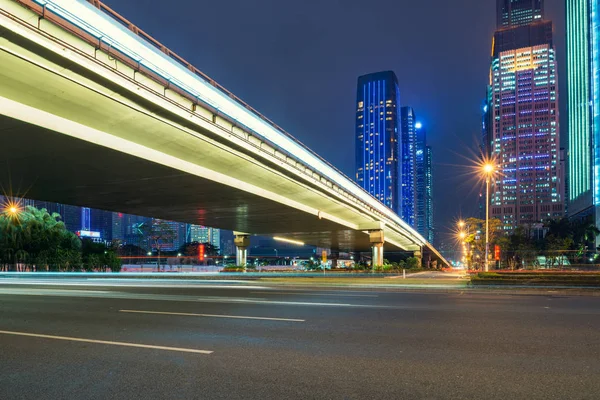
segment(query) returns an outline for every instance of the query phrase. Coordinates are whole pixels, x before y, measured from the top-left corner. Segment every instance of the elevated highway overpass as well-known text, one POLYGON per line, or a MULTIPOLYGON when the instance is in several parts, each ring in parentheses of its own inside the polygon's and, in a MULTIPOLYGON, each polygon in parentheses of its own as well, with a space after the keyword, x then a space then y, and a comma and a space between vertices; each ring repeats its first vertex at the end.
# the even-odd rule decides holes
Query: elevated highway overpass
POLYGON ((373 251, 374 263, 382 263, 384 242, 386 251, 408 251, 445 266, 449 264, 434 247, 389 209, 293 137, 129 22, 98 1, 50 0, 0 0, 0 159, 4 170, 0 174, 0 184, 17 196, 149 216, 237 231, 238 259, 243 264, 248 234, 276 235, 339 251, 373 251))

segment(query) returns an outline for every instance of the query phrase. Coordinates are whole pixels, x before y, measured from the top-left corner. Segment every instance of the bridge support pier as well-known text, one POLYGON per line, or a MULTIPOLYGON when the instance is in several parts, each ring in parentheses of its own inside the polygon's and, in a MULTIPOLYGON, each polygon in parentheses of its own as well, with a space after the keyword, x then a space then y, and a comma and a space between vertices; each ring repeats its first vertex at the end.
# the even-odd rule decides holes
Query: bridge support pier
POLYGON ((384 238, 384 234, 383 230, 375 230, 369 232, 370 237, 370 241, 372 248, 372 267, 379 267, 383 265, 384 261, 383 252, 384 238))
POLYGON ((247 261, 247 249, 250 244, 250 238, 249 234, 238 232, 234 232, 235 237, 234 238, 234 243, 236 247, 236 266, 244 266, 244 272, 246 271, 247 261))
POLYGON ((422 268, 423 266, 423 253, 421 248, 413 253, 413 257, 417 259, 417 268, 422 268))

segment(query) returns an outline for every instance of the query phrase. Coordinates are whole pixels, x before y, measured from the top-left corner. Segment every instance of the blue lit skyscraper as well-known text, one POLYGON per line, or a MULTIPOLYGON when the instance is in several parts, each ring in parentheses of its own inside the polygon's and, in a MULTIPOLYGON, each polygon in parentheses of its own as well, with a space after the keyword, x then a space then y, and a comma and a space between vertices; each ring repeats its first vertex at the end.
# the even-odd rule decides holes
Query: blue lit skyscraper
POLYGON ((399 91, 397 78, 393 71, 385 71, 359 77, 357 91, 356 136, 356 182, 396 213, 400 213, 400 196, 398 163, 399 153, 400 118, 399 111, 399 91))
POLYGON ((600 206, 600 16, 600 0, 566 0, 567 29, 567 54, 569 122, 568 126, 569 144, 569 215, 576 217, 591 217, 593 222, 598 225, 600 218, 598 207, 600 206))
POLYGON ((426 130, 420 122, 415 123, 416 141, 415 178, 415 229, 426 239, 430 242, 434 241, 433 232, 433 210, 432 179, 433 174, 432 167, 432 152, 431 147, 427 145, 426 130))
POLYGON ((415 199, 416 195, 415 191, 416 157, 416 119, 414 111, 411 107, 401 107, 401 121, 400 162, 401 179, 400 184, 401 195, 400 202, 400 215, 403 220, 413 227, 415 226, 415 199))

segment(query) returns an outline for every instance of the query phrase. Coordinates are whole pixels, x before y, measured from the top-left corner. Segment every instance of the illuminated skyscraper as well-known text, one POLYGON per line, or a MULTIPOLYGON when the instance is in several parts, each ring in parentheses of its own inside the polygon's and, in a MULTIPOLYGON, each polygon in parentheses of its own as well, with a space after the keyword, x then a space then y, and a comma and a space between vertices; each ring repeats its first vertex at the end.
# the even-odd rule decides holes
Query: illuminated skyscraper
POLYGON ((432 152, 431 147, 427 145, 426 131, 422 124, 418 122, 415 125, 415 145, 416 149, 415 168, 415 229, 426 239, 432 243, 434 238, 433 217, 432 174, 433 176, 432 165, 432 152))
POLYGON ((415 202, 416 194, 415 190, 416 158, 416 117, 414 111, 411 107, 401 107, 401 120, 400 165, 401 176, 400 187, 401 194, 400 203, 400 215, 403 220, 413 227, 415 226, 415 202))
POLYGON ((397 213, 400 213, 400 196, 398 158, 399 160, 400 115, 398 82, 396 75, 391 71, 385 71, 359 77, 357 91, 356 134, 356 182, 384 204, 397 213))
MULTIPOLYGON (((491 216, 502 220, 504 230, 513 230, 517 225, 537 223, 552 217, 564 216, 564 174, 561 168, 560 151, 557 66, 552 38, 552 22, 533 17, 526 26, 522 20, 516 21, 516 17, 511 17, 511 23, 500 28, 494 35, 490 78, 491 110, 492 155, 496 161, 498 169, 491 196, 491 216)), ((519 3, 521 15, 535 15, 544 8, 541 2, 528 2, 530 10, 526 12, 524 2, 511 1, 512 8, 519 3)))
POLYGON ((543 19, 544 13, 544 0, 497 0, 497 29, 526 25, 543 19))
POLYGON ((207 243, 211 244, 217 248, 221 248, 220 237, 220 230, 218 229, 211 228, 198 225, 189 225, 189 242, 207 243))
POLYGON ((577 217, 591 216, 597 226, 600 219, 598 208, 600 201, 600 0, 566 0, 567 30, 568 107, 569 113, 568 133, 569 137, 569 215, 577 217))

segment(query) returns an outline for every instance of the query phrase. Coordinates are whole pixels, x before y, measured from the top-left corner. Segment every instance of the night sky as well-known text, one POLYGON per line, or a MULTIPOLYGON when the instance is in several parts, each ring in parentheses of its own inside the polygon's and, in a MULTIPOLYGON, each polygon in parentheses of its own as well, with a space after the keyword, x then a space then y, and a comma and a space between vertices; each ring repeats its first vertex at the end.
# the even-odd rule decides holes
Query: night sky
MULTIPOLYGON (((435 225, 443 239, 456 217, 476 215, 477 199, 480 188, 466 166, 476 156, 481 128, 481 109, 489 72, 491 40, 495 27, 495 0, 305 0, 301 1, 271 0, 234 0, 200 1, 196 0, 144 1, 142 7, 139 0, 105 0, 106 4, 177 53, 278 124, 349 176, 354 177, 354 133, 356 85, 358 76, 383 70, 395 70, 399 80, 402 105, 411 105, 428 131, 428 141, 434 152, 434 189, 435 225)), ((566 102, 565 79, 564 0, 546 0, 546 18, 554 21, 562 105, 566 102)), ((561 141, 566 142, 566 114, 562 106, 561 141)))

